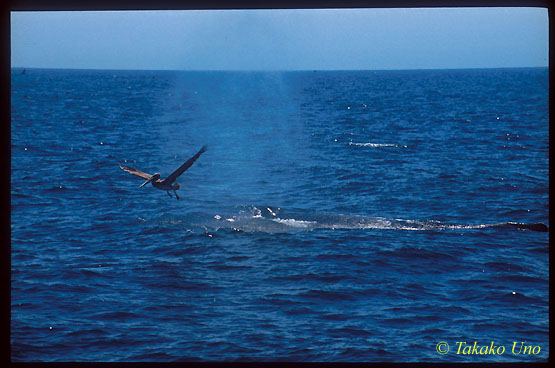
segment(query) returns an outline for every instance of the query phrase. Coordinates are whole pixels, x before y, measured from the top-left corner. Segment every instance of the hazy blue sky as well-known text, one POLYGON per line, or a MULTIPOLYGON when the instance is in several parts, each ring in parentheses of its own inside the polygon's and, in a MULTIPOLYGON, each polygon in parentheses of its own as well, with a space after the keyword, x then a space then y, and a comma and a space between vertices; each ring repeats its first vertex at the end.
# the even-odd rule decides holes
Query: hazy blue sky
POLYGON ((536 8, 447 8, 443 9, 245 10, 189 11, 39 12, 11 12, 11 67, 125 69, 224 70, 397 69, 548 66, 548 9, 536 8))

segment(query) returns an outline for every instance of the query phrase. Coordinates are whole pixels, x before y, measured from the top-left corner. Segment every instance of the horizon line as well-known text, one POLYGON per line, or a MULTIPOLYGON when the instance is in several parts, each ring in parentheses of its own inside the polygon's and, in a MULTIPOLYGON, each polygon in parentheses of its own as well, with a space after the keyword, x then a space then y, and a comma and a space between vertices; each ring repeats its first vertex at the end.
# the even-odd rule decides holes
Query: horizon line
POLYGON ((163 72, 333 72, 356 71, 423 71, 446 70, 475 70, 508 69, 514 69, 549 68, 549 64, 544 66, 525 66, 493 67, 457 67, 435 68, 412 68, 402 69, 398 68, 394 69, 152 69, 132 68, 128 69, 116 68, 90 68, 68 67, 37 67, 11 66, 10 69, 23 69, 54 70, 77 70, 104 71, 140 71, 163 72))

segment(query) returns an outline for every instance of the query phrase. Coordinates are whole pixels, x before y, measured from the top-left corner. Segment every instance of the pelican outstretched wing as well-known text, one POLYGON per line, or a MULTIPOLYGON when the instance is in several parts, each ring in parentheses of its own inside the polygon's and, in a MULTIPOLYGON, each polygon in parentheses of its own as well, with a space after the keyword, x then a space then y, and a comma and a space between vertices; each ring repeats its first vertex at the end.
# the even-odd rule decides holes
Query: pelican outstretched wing
POLYGON ((167 177, 164 181, 170 184, 174 182, 180 175, 193 165, 193 164, 200 156, 200 155, 206 151, 207 147, 205 144, 196 154, 184 163, 176 170, 167 177))
POLYGON ((120 168, 129 173, 143 178, 145 179, 149 179, 153 176, 152 175, 138 170, 132 167, 125 166, 121 164, 119 164, 120 168))

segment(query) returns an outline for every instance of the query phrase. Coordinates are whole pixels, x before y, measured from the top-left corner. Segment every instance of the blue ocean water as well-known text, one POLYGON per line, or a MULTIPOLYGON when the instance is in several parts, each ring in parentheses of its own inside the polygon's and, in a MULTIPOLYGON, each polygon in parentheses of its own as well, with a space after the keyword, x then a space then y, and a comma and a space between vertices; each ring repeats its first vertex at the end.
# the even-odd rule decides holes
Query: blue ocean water
POLYGON ((524 229, 507 223, 548 224, 548 72, 546 68, 484 70, 308 72, 174 72, 12 69, 11 128, 11 352, 13 361, 396 361, 481 362, 542 361, 549 357, 548 233, 524 229), (208 149, 180 179, 179 201, 150 186, 138 187, 144 180, 120 170, 119 163, 166 176, 207 143, 208 149), (462 344, 505 347, 504 354, 474 354, 462 344), (512 354, 513 345, 534 347, 512 354))

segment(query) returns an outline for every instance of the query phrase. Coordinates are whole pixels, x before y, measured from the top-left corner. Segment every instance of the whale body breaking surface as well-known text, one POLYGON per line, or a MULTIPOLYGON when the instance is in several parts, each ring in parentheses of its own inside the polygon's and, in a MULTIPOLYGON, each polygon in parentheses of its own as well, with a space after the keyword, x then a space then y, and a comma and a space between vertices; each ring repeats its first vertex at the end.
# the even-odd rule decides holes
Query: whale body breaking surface
POLYGON ((264 206, 243 206, 233 211, 224 211, 210 214, 206 213, 192 213, 182 216, 164 215, 151 221, 164 225, 179 227, 209 229, 213 230, 228 229, 246 232, 258 232, 273 233, 317 230, 321 229, 338 230, 362 230, 366 229, 387 230, 418 231, 439 231, 496 229, 513 229, 521 231, 548 232, 548 226, 542 222, 534 223, 506 222, 479 224, 451 224, 434 220, 418 221, 420 220, 391 219, 380 217, 369 217, 357 215, 335 214, 306 211, 292 211, 274 207, 264 206))

